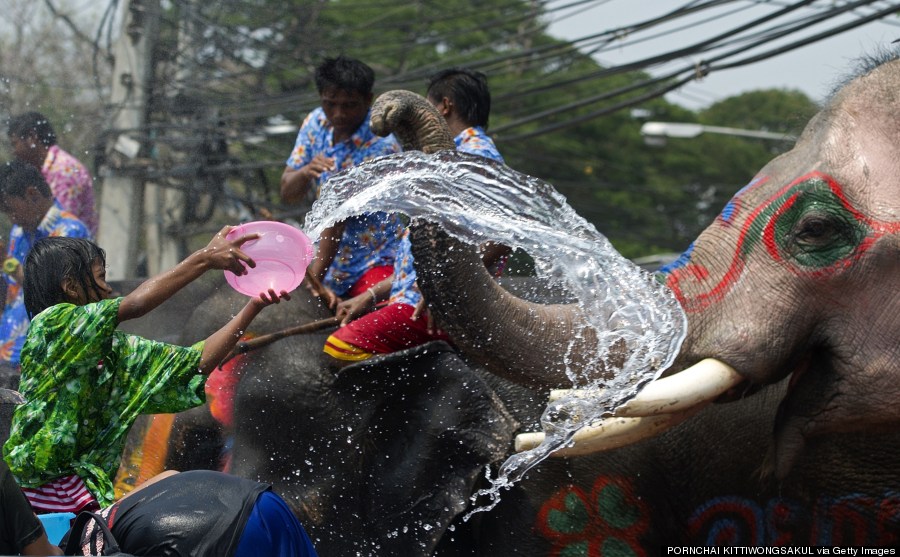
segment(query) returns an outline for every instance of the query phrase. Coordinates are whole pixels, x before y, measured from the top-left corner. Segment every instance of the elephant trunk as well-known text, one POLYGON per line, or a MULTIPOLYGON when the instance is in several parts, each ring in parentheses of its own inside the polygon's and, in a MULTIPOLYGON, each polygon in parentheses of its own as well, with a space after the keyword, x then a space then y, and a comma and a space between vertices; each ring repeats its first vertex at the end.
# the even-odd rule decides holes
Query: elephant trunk
MULTIPOLYGON (((487 271, 472 247, 452 238, 435 224, 421 222, 411 225, 410 236, 419 285, 433 313, 461 350, 495 373, 530 387, 552 388, 571 383, 567 371, 589 380, 605 373, 604 365, 590 357, 596 353, 596 333, 588 326, 578 305, 543 305, 522 300, 500 287, 487 271)), ((392 90, 380 95, 371 106, 371 129, 382 137, 393 132, 405 150, 420 150, 427 154, 456 149, 446 119, 423 97, 410 91, 392 90)))
MULTIPOLYGON (((586 366, 594 363, 584 356, 595 353, 587 348, 596 345, 596 338, 590 328, 582 328, 585 321, 577 304, 547 305, 528 302, 504 290, 487 271, 473 247, 451 237, 437 225, 429 222, 417 222, 410 227, 410 234, 419 287, 440 324, 452 338, 461 351, 496 374, 532 388, 551 388, 572 383, 566 371, 582 374, 586 366)), ((590 373, 604 373, 602 367, 590 373)))
POLYGON ((374 133, 383 136, 393 133, 405 151, 416 150, 429 154, 444 150, 455 150, 455 145, 446 120, 426 99, 415 93, 403 90, 392 90, 380 95, 372 105, 370 126, 374 133))

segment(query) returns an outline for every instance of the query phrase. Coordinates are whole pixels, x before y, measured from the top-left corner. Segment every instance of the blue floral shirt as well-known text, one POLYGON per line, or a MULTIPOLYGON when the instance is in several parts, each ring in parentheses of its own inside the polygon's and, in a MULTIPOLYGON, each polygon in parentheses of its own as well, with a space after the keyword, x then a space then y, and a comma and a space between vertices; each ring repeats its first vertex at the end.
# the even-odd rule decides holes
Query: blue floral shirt
POLYGON ((466 129, 459 133, 454 139, 456 147, 459 152, 467 153, 477 155, 503 163, 506 163, 496 147, 493 141, 481 126, 474 126, 466 129))
MULTIPOLYGON (((393 265, 403 228, 398 216, 381 212, 375 212, 347 219, 339 250, 326 275, 324 283, 338 295, 344 295, 366 271, 376 266, 393 265)), ((309 163, 318 153, 334 159, 336 173, 368 160, 401 151, 400 146, 393 136, 382 138, 371 131, 369 124, 369 114, 350 138, 337 144, 333 144, 333 128, 326 118, 323 108, 319 107, 312 111, 305 119, 297 136, 294 147, 285 164, 290 168, 299 169, 309 163)), ((315 182, 315 190, 317 199, 333 172, 324 172, 315 182)))
MULTIPOLYGON (((414 268, 408 229, 405 228, 397 253, 394 265, 394 275, 389 303, 405 303, 415 306, 421 299, 421 294, 416 284, 416 272, 414 268)), ((505 162, 491 139, 481 127, 472 127, 464 130, 453 139, 459 152, 474 154, 503 163, 505 162)))
MULTIPOLYGON (((11 229, 6 257, 17 259, 22 266, 35 241, 52 236, 61 237, 92 238, 91 234, 86 225, 71 213, 62 210, 56 201, 33 232, 25 232, 21 226, 15 225, 11 229)), ((0 360, 9 362, 15 365, 19 363, 21 350, 24 343, 29 325, 29 321, 25 306, 22 285, 18 284, 12 276, 4 273, 3 276, 7 284, 6 302, 0 322, 0 360)))

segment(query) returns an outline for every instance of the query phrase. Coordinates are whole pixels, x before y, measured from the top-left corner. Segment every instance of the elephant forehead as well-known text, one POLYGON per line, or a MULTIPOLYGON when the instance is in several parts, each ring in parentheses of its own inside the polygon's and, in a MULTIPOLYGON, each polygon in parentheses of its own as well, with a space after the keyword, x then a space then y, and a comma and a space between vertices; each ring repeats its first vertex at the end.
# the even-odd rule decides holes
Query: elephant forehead
POLYGON ((871 207, 870 213, 876 218, 897 219, 900 205, 900 182, 896 178, 900 173, 900 122, 896 115, 900 109, 900 64, 891 61, 848 86, 828 112, 825 129, 829 139, 825 160, 832 175, 844 184, 848 195, 871 207))

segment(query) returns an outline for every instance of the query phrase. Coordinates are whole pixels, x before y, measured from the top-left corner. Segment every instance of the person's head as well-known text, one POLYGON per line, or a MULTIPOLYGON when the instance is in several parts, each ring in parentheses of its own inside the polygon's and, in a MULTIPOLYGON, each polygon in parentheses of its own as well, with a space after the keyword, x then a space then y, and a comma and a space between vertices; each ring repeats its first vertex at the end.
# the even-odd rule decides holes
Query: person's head
POLYGON ((21 160, 40 168, 43 164, 48 149, 57 142, 56 134, 48 119, 40 113, 31 111, 14 116, 9 120, 7 134, 12 146, 13 155, 16 159, 21 160))
POLYGON ((315 70, 315 81, 320 97, 322 107, 328 120, 339 135, 349 135, 356 131, 365 120, 373 100, 374 72, 369 66, 358 60, 342 56, 335 58, 326 58, 315 70))
POLYGON ((430 77, 426 96, 429 102, 437 108, 451 124, 453 118, 461 128, 457 130, 451 125, 451 129, 456 133, 468 127, 480 126, 487 130, 491 105, 491 98, 486 75, 480 72, 466 68, 456 67, 443 70, 430 77))
POLYGON ((52 191, 40 171, 32 165, 20 160, 13 160, 0 166, 0 210, 6 214, 12 223, 20 226, 27 231, 35 230, 41 222, 53 203, 52 191))
POLYGON ((105 252, 98 246, 89 240, 81 238, 57 237, 47 237, 35 242, 26 259, 24 266, 24 280, 23 287, 25 307, 30 319, 47 308, 60 303, 71 303, 82 305, 109 298, 112 294, 112 289, 106 282, 106 263, 105 252))

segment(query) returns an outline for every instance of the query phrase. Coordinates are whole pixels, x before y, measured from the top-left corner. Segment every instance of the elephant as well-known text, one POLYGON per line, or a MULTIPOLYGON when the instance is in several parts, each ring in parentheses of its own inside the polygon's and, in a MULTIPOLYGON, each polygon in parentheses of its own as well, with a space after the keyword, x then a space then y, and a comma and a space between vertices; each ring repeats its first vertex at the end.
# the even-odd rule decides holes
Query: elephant
MULTIPOLYGON (((497 282, 486 273, 472 248, 428 219, 414 219, 409 227, 419 284, 433 314, 455 344, 434 343, 340 368, 331 367, 321 350, 327 333, 290 337, 250 353, 235 396, 232 473, 273 484, 297 513, 321 555, 645 555, 667 545, 897 545, 900 541, 900 438, 896 400, 900 373, 900 186, 894 177, 900 127, 893 115, 900 83, 900 61, 891 55, 870 58, 807 125, 793 149, 767 164, 678 259, 658 274, 686 314, 687 332, 671 366, 607 422, 657 423, 631 406, 655 386, 685 378, 694 384, 693 365, 714 357, 732 371, 726 384, 661 417, 663 425, 619 443, 580 442, 531 468, 484 512, 471 512, 486 503, 481 490, 493 484, 484 476, 516 451, 516 436, 541 429, 543 410, 553 390, 572 386, 558 362, 567 354, 580 309, 563 293, 551 298, 528 281, 497 282)), ((372 126, 432 156, 453 146, 423 99, 407 92, 387 92, 372 107, 372 126)), ((254 325, 263 333, 327 314, 300 290, 294 300, 270 311, 254 325)), ((185 326, 195 339, 241 299, 224 288, 197 306, 185 326)), ((365 163, 350 172, 366 173, 373 164, 365 163)))
MULTIPOLYGON (((529 390, 497 378, 463 359, 448 343, 436 342, 344 367, 331 365, 322 349, 330 330, 288 337, 241 356, 244 370, 235 394, 231 473, 271 483, 297 514, 321 555, 431 554, 453 521, 463 513, 486 465, 504 458, 521 423, 537 427, 544 400, 529 390), (517 405, 509 406, 503 400, 517 400, 517 405)), ((317 321, 330 313, 302 287, 294 292, 291 300, 270 308, 253 322, 254 335, 283 330, 299 322, 317 321)), ((183 321, 190 337, 207 332, 220 317, 239 308, 246 298, 223 287, 197 305, 183 321)), ((193 455, 194 446, 173 438, 167 468, 204 467, 193 455)), ((524 296, 532 295, 535 279, 505 279, 505 287, 524 296)), ((206 420, 197 413, 177 418, 187 430, 204 430, 206 420)))
MULTIPOLYGON (((691 462, 717 461, 734 474, 733 496, 753 503, 760 528, 770 534, 750 541, 769 543, 787 541, 776 533, 791 530, 791 542, 828 542, 836 536, 868 543, 893 543, 898 539, 896 441, 896 380, 900 371, 900 216, 900 184, 895 178, 893 148, 900 129, 892 115, 900 63, 893 54, 865 60, 857 76, 840 89, 826 107, 810 121, 792 150, 770 162, 740 191, 678 261, 662 271, 661 278, 674 293, 688 317, 688 332, 669 374, 673 379, 691 365, 707 358, 718 358, 736 371, 739 380, 717 398, 720 403, 661 438, 611 454, 548 464, 531 476, 577 467, 590 467, 598 474, 622 455, 642 454, 634 461, 666 464, 670 474, 654 481, 644 466, 626 485, 633 497, 677 508, 678 527, 661 536, 660 518, 647 523, 659 540, 717 541, 683 536, 693 528, 689 519, 707 500, 718 501, 729 491, 702 489, 696 478, 681 485, 690 489, 687 506, 671 496, 662 499, 659 480, 673 486, 686 481, 691 462), (732 449, 732 463, 698 451, 680 464, 660 449, 697 444, 699 435, 732 449), (840 513, 799 530, 797 514, 840 513), (737 437, 736 428, 753 430, 757 436, 752 444, 737 437), (718 424, 731 424, 731 435, 714 436, 718 424), (854 528, 839 522, 850 516, 866 527, 854 528), (740 442, 758 456, 740 454, 740 442)), ((580 308, 536 306, 499 291, 483 274, 469 250, 435 224, 421 221, 410 229, 419 284, 431 308, 465 354, 471 354, 489 368, 520 383, 551 388, 566 383, 555 364, 563 359, 580 308), (487 318, 492 315, 517 315, 518 319, 500 321, 487 318), (535 322, 548 334, 534 336, 535 322)), ((535 489, 525 485, 515 492, 523 497, 507 510, 518 518, 525 509, 547 509, 526 504, 535 489)), ((515 521, 496 509, 485 518, 499 528, 515 521)), ((591 493, 591 484, 581 484, 580 493, 591 493)), ((563 500, 552 510, 566 514, 563 500)), ((429 125, 425 116, 412 129, 429 125)), ((518 528, 508 541, 525 534, 518 528)))

